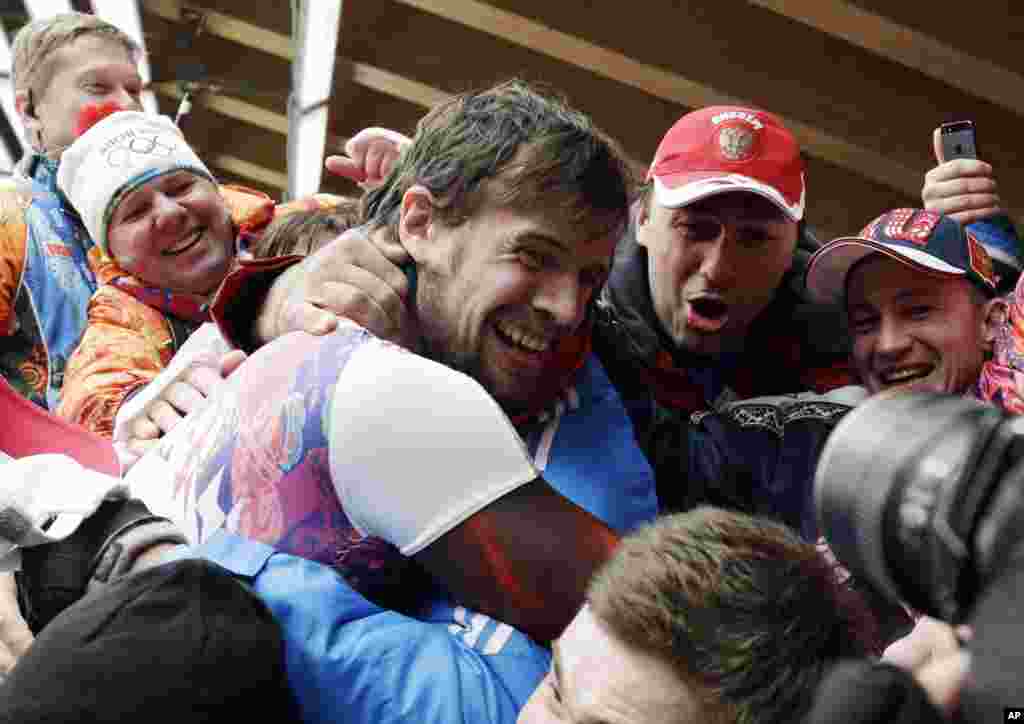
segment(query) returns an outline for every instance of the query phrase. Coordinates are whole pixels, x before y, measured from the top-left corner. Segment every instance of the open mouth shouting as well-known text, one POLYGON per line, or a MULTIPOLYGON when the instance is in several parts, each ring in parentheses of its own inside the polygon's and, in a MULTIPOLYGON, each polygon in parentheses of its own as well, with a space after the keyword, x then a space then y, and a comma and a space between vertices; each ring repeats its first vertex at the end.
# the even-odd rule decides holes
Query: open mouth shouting
POLYGON ((185 253, 198 244, 205 230, 205 227, 198 227, 181 238, 177 243, 165 249, 160 252, 162 256, 177 256, 185 253))
POLYGON ((699 332, 711 334, 718 332, 725 326, 729 318, 729 305, 725 300, 716 295, 701 295, 687 299, 687 308, 686 323, 689 328, 699 332))

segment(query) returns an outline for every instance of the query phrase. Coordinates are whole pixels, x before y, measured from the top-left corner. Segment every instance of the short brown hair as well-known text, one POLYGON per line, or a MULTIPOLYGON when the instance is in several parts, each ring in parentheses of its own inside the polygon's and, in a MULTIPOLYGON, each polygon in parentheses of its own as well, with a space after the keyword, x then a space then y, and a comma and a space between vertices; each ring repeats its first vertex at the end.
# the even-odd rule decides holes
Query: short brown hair
POLYGON ((364 215, 375 228, 388 227, 396 235, 403 195, 413 185, 422 184, 434 195, 436 212, 447 226, 457 226, 473 215, 485 198, 508 208, 530 209, 541 203, 558 206, 568 218, 597 236, 625 228, 633 182, 631 170, 619 146, 593 124, 587 115, 569 106, 564 97, 550 88, 514 79, 484 90, 458 95, 437 105, 420 120, 411 144, 403 151, 385 182, 364 196, 364 215))
POLYGON ((14 91, 31 90, 41 96, 53 75, 53 53, 83 36, 93 34, 107 37, 123 45, 133 61, 138 62, 142 49, 131 37, 115 26, 91 14, 72 12, 34 20, 19 30, 12 45, 12 70, 14 91))
POLYGON ((331 208, 292 212, 274 219, 259 237, 250 244, 249 252, 256 258, 262 258, 294 254, 307 255, 314 252, 333 237, 359 224, 360 203, 358 199, 343 199, 331 208))
POLYGON ((668 662, 685 683, 695 684, 709 716, 742 724, 760 724, 799 721, 808 707, 823 672, 840 657, 873 655, 878 649, 875 623, 863 597, 838 581, 834 566, 814 547, 778 522, 708 506, 662 518, 623 540, 610 562, 594 577, 587 594, 591 611, 620 641, 668 662))

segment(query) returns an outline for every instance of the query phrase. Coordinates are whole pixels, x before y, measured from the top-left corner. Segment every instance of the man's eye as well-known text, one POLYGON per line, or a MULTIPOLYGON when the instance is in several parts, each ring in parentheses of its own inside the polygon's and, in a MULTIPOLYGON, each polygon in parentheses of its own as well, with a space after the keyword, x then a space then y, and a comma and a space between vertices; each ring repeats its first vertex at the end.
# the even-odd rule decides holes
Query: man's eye
POLYGON ((536 255, 532 252, 524 250, 519 252, 518 256, 523 265, 531 269, 537 269, 540 265, 536 255))
POLYGON ((909 309, 910 316, 914 319, 924 319, 931 313, 932 309, 929 305, 915 305, 909 309))
POLYGON ((144 215, 145 209, 144 205, 129 210, 122 216, 121 221, 124 222, 131 222, 140 219, 144 215))
POLYGON ((535 250, 524 249, 519 251, 519 258, 526 267, 534 270, 538 270, 547 266, 550 259, 547 255, 535 250))
POLYGON ((175 196, 182 195, 190 190, 193 186, 192 182, 184 182, 186 183, 178 184, 171 188, 170 193, 175 196))
POLYGON ((712 240, 718 238, 721 232, 721 225, 717 223, 708 221, 709 222, 686 222, 679 224, 677 228, 686 239, 698 241, 712 240))
POLYGON ((750 248, 762 246, 772 238, 770 233, 764 229, 742 229, 737 231, 737 242, 742 246, 750 248))
POLYGON ((854 319, 850 321, 850 330, 853 334, 860 335, 867 334, 875 327, 877 319, 872 318, 854 319))

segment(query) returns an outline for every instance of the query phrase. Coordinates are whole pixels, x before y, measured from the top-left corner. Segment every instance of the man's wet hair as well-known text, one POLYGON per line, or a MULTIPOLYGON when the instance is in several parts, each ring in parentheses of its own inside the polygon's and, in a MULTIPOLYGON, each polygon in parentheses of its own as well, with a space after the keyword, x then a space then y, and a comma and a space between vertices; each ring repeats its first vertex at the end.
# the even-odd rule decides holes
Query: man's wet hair
POLYGON ((569 221, 580 225, 596 237, 625 228, 633 183, 628 161, 611 139, 595 127, 587 115, 570 107, 563 97, 547 89, 515 79, 485 90, 458 95, 433 108, 419 123, 411 145, 400 156, 384 184, 364 197, 364 216, 374 227, 390 227, 396 234, 403 196, 412 185, 422 185, 432 194, 436 211, 444 223, 454 227, 469 219, 485 200, 514 209, 561 208, 569 221))

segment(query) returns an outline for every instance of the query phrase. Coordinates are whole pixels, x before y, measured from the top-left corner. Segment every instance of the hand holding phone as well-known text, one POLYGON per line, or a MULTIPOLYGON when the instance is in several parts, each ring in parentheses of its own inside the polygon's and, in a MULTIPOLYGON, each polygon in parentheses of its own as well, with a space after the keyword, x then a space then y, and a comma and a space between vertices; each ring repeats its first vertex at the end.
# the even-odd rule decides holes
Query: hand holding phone
POLYGON ((933 132, 934 150, 939 165, 926 173, 922 196, 925 208, 948 215, 964 225, 1002 214, 1001 202, 991 165, 978 159, 978 151, 974 123, 970 121, 961 121, 942 125, 933 132))
POLYGON ((939 129, 941 157, 941 161, 949 161, 962 158, 971 159, 978 159, 978 154, 974 121, 967 120, 943 124, 939 129))

